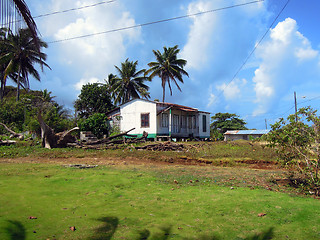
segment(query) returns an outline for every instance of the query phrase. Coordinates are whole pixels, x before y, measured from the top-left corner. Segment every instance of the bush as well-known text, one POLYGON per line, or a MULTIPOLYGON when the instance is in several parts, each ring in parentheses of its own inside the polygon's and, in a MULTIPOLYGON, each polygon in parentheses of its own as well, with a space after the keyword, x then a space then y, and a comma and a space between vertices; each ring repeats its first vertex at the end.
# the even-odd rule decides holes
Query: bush
POLYGON ((78 123, 78 125, 80 129, 80 131, 90 131, 99 138, 102 138, 104 134, 105 135, 109 135, 110 128, 110 124, 108 119, 106 115, 102 113, 96 113, 85 119, 80 119, 78 123))
POLYGON ((316 114, 317 111, 315 111, 309 107, 305 108, 301 108, 296 115, 289 115, 286 121, 282 117, 279 121, 272 125, 272 131, 267 135, 267 139, 269 142, 269 147, 275 148, 280 159, 286 164, 292 163, 296 164, 298 171, 303 174, 310 188, 314 190, 316 195, 319 195, 320 191, 320 183, 319 172, 320 168, 319 164, 320 154, 320 118, 316 114))

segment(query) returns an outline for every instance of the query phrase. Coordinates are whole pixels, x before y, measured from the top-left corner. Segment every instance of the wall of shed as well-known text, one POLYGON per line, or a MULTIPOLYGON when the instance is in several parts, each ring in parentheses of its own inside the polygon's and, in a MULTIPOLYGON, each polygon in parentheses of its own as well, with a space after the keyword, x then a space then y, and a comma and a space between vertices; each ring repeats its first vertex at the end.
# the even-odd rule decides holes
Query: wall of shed
POLYGON ((224 141, 228 141, 243 140, 250 140, 251 136, 253 138, 258 138, 262 136, 264 134, 248 134, 250 135, 246 134, 225 134, 224 137, 224 141))

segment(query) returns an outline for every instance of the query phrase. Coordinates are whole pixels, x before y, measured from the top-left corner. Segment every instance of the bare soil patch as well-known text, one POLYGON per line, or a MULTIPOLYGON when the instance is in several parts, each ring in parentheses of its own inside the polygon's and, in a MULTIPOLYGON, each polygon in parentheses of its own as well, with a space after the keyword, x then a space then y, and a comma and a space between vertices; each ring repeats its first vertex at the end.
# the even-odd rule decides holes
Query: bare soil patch
MULTIPOLYGON (((84 164, 107 165, 154 165, 158 166, 179 165, 204 166, 208 165, 219 166, 228 166, 228 162, 221 160, 212 161, 212 160, 192 158, 186 157, 167 157, 159 156, 159 159, 128 157, 123 158, 121 157, 72 157, 60 158, 32 157, 8 158, 0 158, 0 163, 37 163, 60 164, 77 164, 75 163, 84 164)), ((239 166, 256 169, 267 169, 271 170, 280 168, 277 162, 272 161, 256 160, 235 160, 235 163, 239 163, 239 166)))

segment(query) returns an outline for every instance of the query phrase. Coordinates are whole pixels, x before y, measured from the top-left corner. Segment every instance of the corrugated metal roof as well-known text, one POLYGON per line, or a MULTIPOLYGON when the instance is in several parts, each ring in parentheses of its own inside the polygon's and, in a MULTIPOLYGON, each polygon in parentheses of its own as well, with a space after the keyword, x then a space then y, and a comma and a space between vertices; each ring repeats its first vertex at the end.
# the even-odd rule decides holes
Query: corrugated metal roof
POLYGON ((116 112, 119 111, 121 106, 129 103, 133 101, 142 101, 154 103, 161 106, 165 107, 165 109, 163 109, 157 112, 157 114, 160 114, 162 112, 169 110, 170 108, 174 109, 178 109, 187 112, 199 112, 203 113, 210 114, 209 112, 201 111, 198 110, 198 109, 190 107, 177 104, 163 102, 159 102, 143 99, 133 99, 107 112, 107 115, 113 115, 115 111, 116 112))
POLYGON ((157 102, 157 105, 169 107, 179 109, 185 111, 191 111, 196 112, 199 110, 195 108, 194 108, 181 105, 171 103, 157 102))
POLYGON ((238 130, 228 131, 223 134, 232 135, 261 135, 266 134, 270 132, 270 130, 266 130, 267 129, 263 130, 238 130))

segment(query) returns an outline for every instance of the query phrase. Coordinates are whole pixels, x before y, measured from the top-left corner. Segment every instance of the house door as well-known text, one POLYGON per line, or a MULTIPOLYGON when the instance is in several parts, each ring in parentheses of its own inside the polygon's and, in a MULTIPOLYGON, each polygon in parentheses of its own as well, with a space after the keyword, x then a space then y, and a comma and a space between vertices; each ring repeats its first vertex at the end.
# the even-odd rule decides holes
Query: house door
POLYGON ((173 117, 173 121, 172 132, 175 133, 179 133, 180 131, 180 124, 179 124, 180 122, 179 115, 174 114, 173 117))

